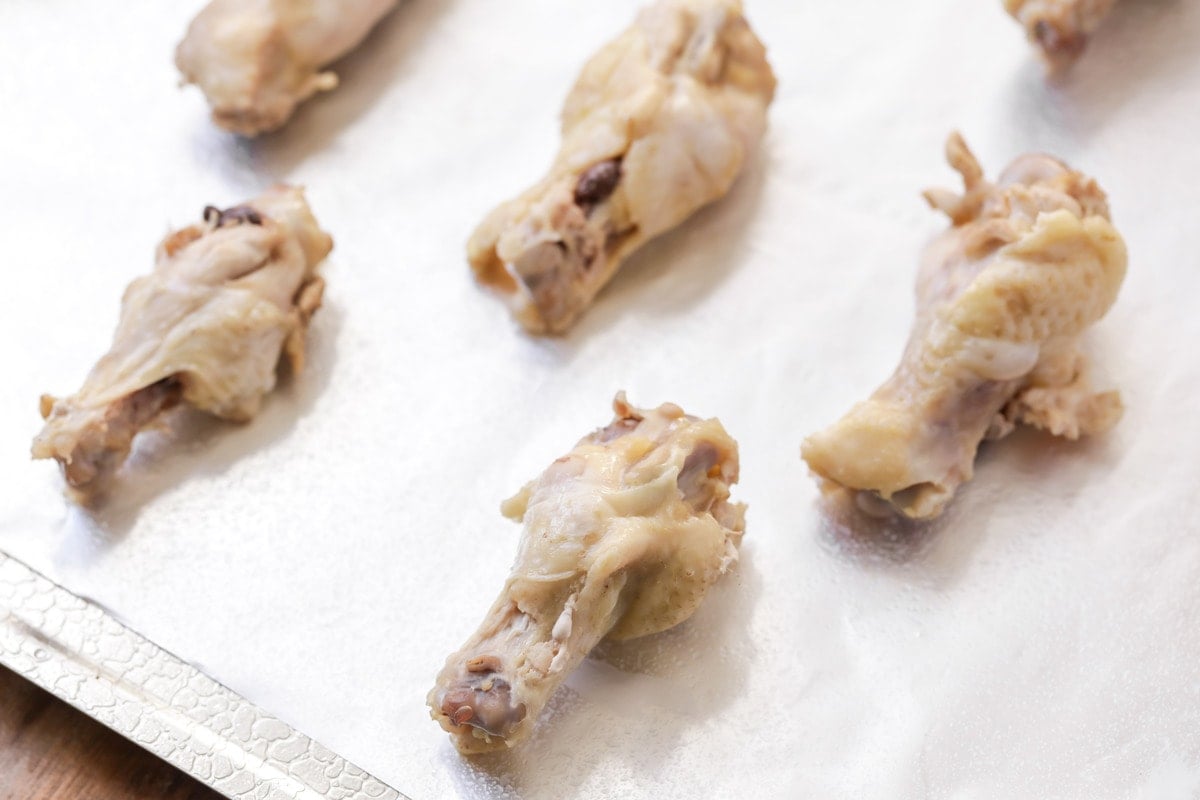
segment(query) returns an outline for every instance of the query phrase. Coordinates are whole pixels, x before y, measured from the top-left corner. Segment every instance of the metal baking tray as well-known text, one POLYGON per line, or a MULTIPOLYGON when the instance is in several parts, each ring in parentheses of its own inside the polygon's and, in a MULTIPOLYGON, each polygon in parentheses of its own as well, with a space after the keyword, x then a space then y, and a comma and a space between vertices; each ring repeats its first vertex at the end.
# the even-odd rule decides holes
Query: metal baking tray
POLYGON ((5 69, 0 70, 0 197, 8 256, 0 331, 0 552, 0 660, 231 797, 728 797, 1192 797, 1200 787, 1200 580, 1198 366, 1196 362, 1200 181, 1200 3, 1123 0, 1072 72, 1049 81, 1000 3, 747 0, 781 82, 765 144, 731 194, 634 257, 570 336, 541 340, 520 334, 499 303, 471 283, 463 242, 487 210, 541 176, 558 145, 556 114, 585 57, 629 23, 641 1, 408 0, 338 69, 342 87, 305 105, 284 132, 246 143, 212 128, 198 93, 177 89, 171 50, 200 3, 16 1, 0 4, 5 69), (1132 255, 1120 301, 1087 339, 1104 382, 1122 389, 1127 414, 1111 435, 1074 445, 1023 432, 982 452, 975 478, 938 523, 901 536, 859 536, 826 522, 796 448, 890 373, 908 330, 919 249, 946 224, 918 198, 922 187, 956 183, 940 152, 948 131, 960 129, 993 176, 1017 153, 1048 150, 1099 179, 1132 255), (684 626, 590 658, 558 694, 532 742, 500 758, 463 760, 427 715, 423 699, 443 659, 473 630, 503 583, 520 531, 497 514, 498 503, 600 423, 618 388, 640 405, 668 401, 721 420, 741 444, 742 479, 734 495, 750 505, 742 561, 684 626), (328 301, 313 321, 309 370, 285 382, 252 424, 238 427, 183 413, 167 431, 145 437, 107 505, 89 511, 65 501, 54 465, 28 461, 39 393, 73 391, 108 342, 124 285, 150 268, 157 239, 212 205, 234 204, 278 180, 301 183, 337 246, 324 267, 328 301))

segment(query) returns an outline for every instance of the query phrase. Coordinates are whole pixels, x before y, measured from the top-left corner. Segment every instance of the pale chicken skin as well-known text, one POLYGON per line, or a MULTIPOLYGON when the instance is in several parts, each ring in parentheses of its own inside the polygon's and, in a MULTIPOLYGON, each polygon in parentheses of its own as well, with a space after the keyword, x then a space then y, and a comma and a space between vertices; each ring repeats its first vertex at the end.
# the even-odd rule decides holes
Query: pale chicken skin
POLYGON ((738 478, 737 446, 718 421, 693 418, 671 403, 649 411, 633 408, 620 393, 614 403, 615 421, 586 437, 501 507, 504 514, 525 524, 520 549, 508 581, 480 628, 446 663, 428 697, 432 715, 451 735, 461 753, 479 753, 509 748, 528 738, 541 711, 560 684, 602 639, 623 640, 667 630, 691 617, 711 585, 735 562, 744 527, 744 505, 729 501, 730 487, 738 478))
POLYGON ((176 64, 185 82, 198 85, 208 100, 216 125, 248 138, 280 128, 289 120, 297 106, 316 92, 332 90, 338 83, 337 75, 322 68, 348 53, 365 38, 378 21, 397 5, 398 0, 213 0, 199 13, 176 49, 176 64))
POLYGON ((642 11, 633 25, 588 61, 564 105, 561 148, 548 175, 535 186, 490 213, 468 241, 468 257, 477 280, 500 295, 524 329, 537 334, 565 332, 630 255, 650 239, 674 227, 703 206, 725 196, 763 136, 776 82, 762 46, 743 16, 740 0, 662 0, 642 11))
POLYGON ((954 133, 947 144, 947 159, 964 178, 964 194, 930 189, 925 199, 950 217, 954 225, 928 247, 917 281, 917 320, 899 366, 890 379, 833 426, 806 439, 801 454, 828 491, 851 491, 864 510, 922 519, 940 515, 960 485, 971 479, 976 451, 982 440, 1004 437, 1020 422, 1069 439, 1104 432, 1117 422, 1123 409, 1117 392, 1096 392, 1088 385, 1088 363, 1079 348, 1080 337, 1114 303, 1126 271, 1126 248, 1110 221, 1107 199, 1095 181, 1047 155, 1024 155, 1015 160, 992 185, 960 137, 954 133))
POLYGON ((34 458, 57 458, 69 485, 86 495, 123 463, 138 432, 154 422, 162 412, 181 402, 224 419, 242 422, 257 415, 263 396, 274 388, 280 356, 285 354, 295 372, 303 367, 306 324, 321 302, 324 283, 315 269, 332 248, 332 239, 319 228, 299 187, 278 186, 249 202, 223 211, 208 206, 200 223, 169 234, 159 246, 154 272, 133 281, 124 294, 120 319, 110 350, 100 359, 76 394, 65 398, 41 397, 41 412, 47 423, 31 447, 34 458))
POLYGON ((1084 51, 1091 36, 1100 26, 1115 4, 1116 0, 1004 0, 1006 11, 1025 27, 1027 38, 1037 47, 1048 68, 1053 71, 1060 70, 1074 63, 1084 51))

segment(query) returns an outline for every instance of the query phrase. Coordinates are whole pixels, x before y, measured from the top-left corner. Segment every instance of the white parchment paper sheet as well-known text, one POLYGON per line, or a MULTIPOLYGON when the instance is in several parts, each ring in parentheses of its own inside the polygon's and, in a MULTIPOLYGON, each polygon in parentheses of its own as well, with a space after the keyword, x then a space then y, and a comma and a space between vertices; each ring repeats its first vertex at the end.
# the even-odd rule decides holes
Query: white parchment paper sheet
POLYGON ((566 797, 1193 797, 1200 793, 1200 502, 1200 313, 1200 148, 1200 2, 1123 0, 1073 74, 1050 84, 998 1, 749 0, 749 15, 768 46, 781 83, 764 149, 731 195, 636 256, 570 337, 538 342, 518 333, 499 304, 472 286, 463 254, 465 238, 487 209, 537 179, 557 148, 557 111, 584 58, 631 21, 639 0, 407 0, 340 69, 342 88, 305 106, 284 133, 245 143, 212 128, 198 92, 176 90, 171 50, 200 3, 9 0, 0 5, 0 205, 6 266, 0 318, 0 545, 414 798, 566 797), (951 128, 961 128, 992 175, 1024 150, 1049 150, 1100 179, 1132 256, 1122 298, 1089 338, 1105 380, 1122 388, 1128 413, 1111 436, 1075 445, 1024 432, 983 452, 976 478, 937 525, 905 537, 854 536, 823 523, 797 444, 887 377, 908 333, 918 249, 945 224, 917 195, 928 184, 956 184, 940 150, 951 128), (519 529, 499 516, 497 503, 609 416, 609 398, 621 387, 640 405, 672 400, 694 413, 719 416, 742 445, 741 496, 751 507, 742 562, 685 626, 588 662, 557 696, 534 741, 507 757, 464 762, 425 713, 424 697, 442 661, 474 628, 506 577, 519 529), (107 345, 124 285, 150 268, 157 239, 210 204, 232 205, 277 180, 300 182, 337 245, 325 268, 328 300, 311 329, 311 369, 271 398, 259 420, 243 428, 183 414, 172 438, 148 436, 109 505, 90 513, 65 503, 55 466, 27 460, 40 392, 71 393, 107 345))

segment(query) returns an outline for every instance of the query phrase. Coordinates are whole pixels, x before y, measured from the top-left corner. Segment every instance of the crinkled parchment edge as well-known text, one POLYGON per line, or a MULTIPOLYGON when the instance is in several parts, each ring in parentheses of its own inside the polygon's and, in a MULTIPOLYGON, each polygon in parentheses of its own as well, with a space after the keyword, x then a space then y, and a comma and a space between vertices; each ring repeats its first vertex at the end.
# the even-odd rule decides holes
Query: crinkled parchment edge
POLYGON ((234 800, 392 800, 403 795, 128 628, 100 608, 66 590, 0 550, 0 663, 217 791, 234 800))

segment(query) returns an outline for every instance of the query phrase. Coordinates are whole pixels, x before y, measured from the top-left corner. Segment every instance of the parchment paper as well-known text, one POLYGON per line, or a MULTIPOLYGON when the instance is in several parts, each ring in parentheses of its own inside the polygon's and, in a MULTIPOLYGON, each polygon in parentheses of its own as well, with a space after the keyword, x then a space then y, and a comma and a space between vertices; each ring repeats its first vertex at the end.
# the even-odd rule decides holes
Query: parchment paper
POLYGON ((1123 0, 1072 74, 1050 83, 998 1, 815 2, 748 0, 749 17, 768 47, 781 84, 763 151, 729 197, 638 254, 569 337, 528 339, 469 277, 463 243, 481 215, 540 176, 558 146, 557 112, 584 59, 631 21, 639 0, 407 0, 339 70, 343 87, 304 106, 285 132, 249 143, 213 129, 198 91, 178 91, 170 55, 198 3, 8 0, 0 6, 0 192, 6 260, 1 326, 0 547, 115 612, 137 629, 413 797, 1183 798, 1200 796, 1200 501, 1198 134, 1200 130, 1200 2, 1123 0), (908 334, 918 250, 946 224, 917 195, 926 185, 955 185, 941 146, 949 129, 961 128, 992 176, 1021 151, 1046 150, 1099 178, 1131 254, 1121 299, 1088 339, 1105 382, 1121 388, 1128 411, 1110 436, 1075 445, 1024 432, 982 452, 976 477, 937 524, 910 533, 856 534, 824 521, 797 445, 887 377, 908 334), (427 715, 423 699, 442 661, 476 626, 506 577, 520 529, 499 516, 498 503, 594 427, 608 422, 610 397, 623 387, 639 405, 669 400, 722 421, 742 445, 742 481, 735 494, 750 504, 743 559, 685 626, 589 660, 556 697, 533 742, 506 757, 464 761, 427 715), (242 428, 184 413, 168 434, 146 437, 108 505, 89 513, 65 502, 55 465, 28 461, 40 392, 71 393, 109 342, 124 285, 150 268, 157 239, 210 204, 233 205, 277 180, 300 182, 337 245, 326 265, 327 301, 310 330, 311 368, 271 397, 259 419, 242 428))

